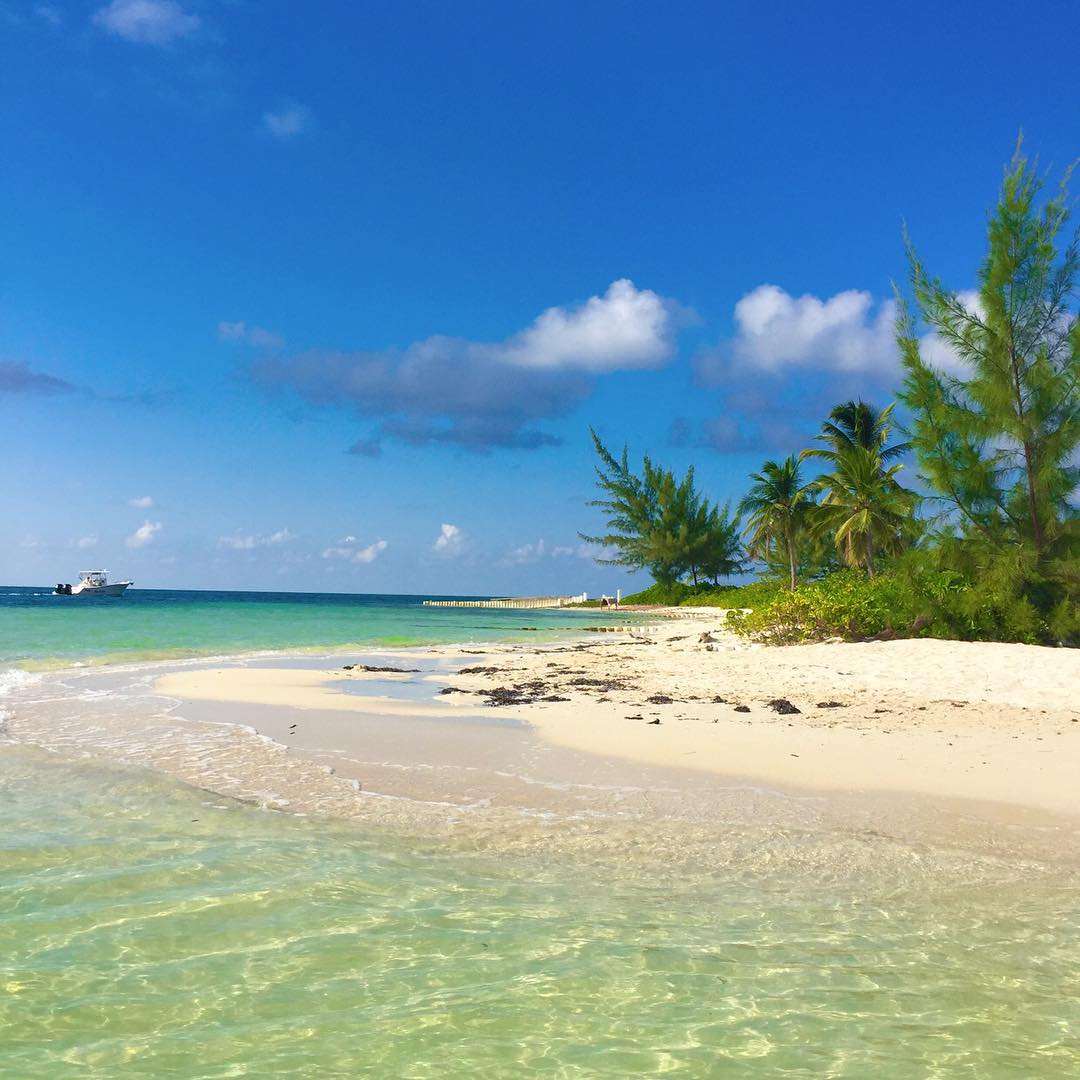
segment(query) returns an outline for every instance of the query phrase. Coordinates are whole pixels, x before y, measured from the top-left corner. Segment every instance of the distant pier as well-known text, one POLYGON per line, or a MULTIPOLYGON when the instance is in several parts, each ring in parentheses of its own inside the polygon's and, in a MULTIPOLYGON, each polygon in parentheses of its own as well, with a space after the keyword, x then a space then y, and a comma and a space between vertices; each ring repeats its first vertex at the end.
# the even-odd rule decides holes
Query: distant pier
POLYGON ((507 597, 480 600, 424 600, 422 606, 462 608, 504 609, 534 609, 557 608, 586 602, 588 598, 587 592, 571 596, 507 597))

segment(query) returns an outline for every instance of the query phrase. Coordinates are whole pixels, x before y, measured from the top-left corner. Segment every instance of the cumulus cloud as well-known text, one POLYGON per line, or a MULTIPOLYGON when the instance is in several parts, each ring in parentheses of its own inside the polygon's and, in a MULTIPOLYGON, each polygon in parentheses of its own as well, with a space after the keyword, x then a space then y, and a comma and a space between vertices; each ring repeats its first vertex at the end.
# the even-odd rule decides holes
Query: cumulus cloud
POLYGON ((163 527, 161 522, 152 522, 147 520, 124 541, 129 548, 142 548, 152 543, 163 527))
POLYGON ((234 343, 239 343, 262 349, 276 350, 284 348, 285 340, 282 335, 257 325, 248 326, 244 320, 234 322, 226 321, 219 322, 217 329, 218 340, 234 343))
POLYGON ((605 293, 573 306, 548 308, 521 331, 500 342, 477 342, 438 334, 399 349, 376 352, 304 352, 285 358, 265 358, 252 367, 252 376, 263 385, 285 387, 318 405, 351 405, 360 415, 377 420, 374 431, 353 445, 351 453, 374 457, 385 439, 417 445, 448 443, 479 451, 494 448, 536 449, 561 442, 537 424, 564 415, 588 396, 598 375, 615 371, 656 367, 672 358, 681 315, 678 305, 625 279, 614 282, 605 293))
POLYGON ((288 542, 295 538, 295 534, 286 528, 268 535, 248 535, 238 534, 218 537, 218 547, 227 549, 241 551, 250 551, 256 548, 280 545, 288 542))
POLYGON ((199 17, 187 12, 174 0, 113 0, 108 5, 98 10, 93 17, 93 22, 108 32, 133 43, 155 45, 164 45, 194 33, 201 26, 199 17))
POLYGON ((0 393, 31 393, 52 395, 76 392, 79 388, 64 380, 44 373, 34 372, 26 363, 11 361, 0 361, 0 393))
POLYGON ((137 509, 147 509, 151 508, 155 505, 155 501, 153 497, 149 495, 144 495, 137 497, 133 497, 128 500, 128 506, 137 509))
POLYGON ((568 366, 596 372, 659 366, 673 354, 675 329, 674 306, 651 290, 638 290, 628 278, 612 282, 604 296, 594 296, 577 306, 548 308, 525 329, 504 343, 502 350, 508 362, 528 367, 555 368, 568 366))
MULTIPOLYGON (((324 559, 344 561, 361 564, 368 564, 374 562, 382 552, 388 548, 388 542, 382 538, 365 547, 359 548, 349 543, 343 543, 323 549, 322 555, 324 559)), ((346 541, 355 541, 354 537, 348 537, 346 541)))
POLYGON ((63 21, 63 17, 60 11, 54 6, 47 4, 35 4, 33 8, 34 13, 40 18, 53 26, 57 26, 61 25, 63 21))
MULTIPOLYGON (((900 359, 894 336, 896 304, 892 299, 877 301, 865 290, 845 290, 825 299, 811 295, 794 296, 777 286, 766 283, 746 294, 735 305, 735 335, 698 355, 693 363, 699 384, 720 390, 724 413, 693 429, 684 418, 674 421, 668 437, 672 445, 706 447, 729 452, 789 452, 815 432, 823 416, 838 401, 861 396, 883 404, 894 397, 900 374, 900 359)), ((919 338, 923 360, 951 374, 961 374, 966 366, 953 348, 932 331, 919 338)), ((965 291, 956 295, 974 313, 981 311, 977 292, 965 291)))
POLYGON ((726 375, 731 368, 776 373, 801 369, 860 372, 894 368, 898 357, 893 334, 897 307, 892 299, 876 304, 869 291, 847 290, 825 299, 808 294, 796 297, 775 285, 763 284, 741 298, 735 305, 735 337, 699 358, 698 371, 704 377, 726 375))
POLYGON ((88 550, 93 548, 97 545, 98 541, 97 535, 91 534, 79 538, 76 542, 76 547, 81 550, 88 550))
POLYGON ((310 127, 312 119, 311 110, 296 102, 286 102, 279 110, 266 110, 262 115, 262 127, 265 132, 278 140, 289 140, 301 134, 310 127))
POLYGON ((464 549, 467 541, 465 533, 456 525, 448 523, 442 523, 440 533, 434 542, 432 550, 437 554, 444 557, 454 557, 460 555, 464 549))
POLYGON ((734 307, 734 336, 698 354, 693 364, 699 384, 719 390, 723 414, 708 420, 695 429, 682 419, 674 423, 668 437, 673 444, 706 447, 725 452, 789 452, 811 436, 828 410, 838 401, 860 396, 886 403, 898 384, 900 364, 894 333, 897 306, 893 299, 877 300, 866 290, 849 289, 824 298, 808 294, 795 296, 775 285, 764 283, 743 296, 734 307))

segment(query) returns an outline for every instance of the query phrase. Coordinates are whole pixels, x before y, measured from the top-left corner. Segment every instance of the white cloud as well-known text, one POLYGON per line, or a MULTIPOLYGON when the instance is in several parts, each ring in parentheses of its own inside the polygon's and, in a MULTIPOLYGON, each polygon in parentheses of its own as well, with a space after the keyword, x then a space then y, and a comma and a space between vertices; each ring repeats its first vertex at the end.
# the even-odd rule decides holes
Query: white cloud
POLYGON ((93 22, 107 31, 131 42, 142 44, 163 45, 191 34, 201 25, 198 16, 188 13, 174 0, 113 0, 108 5, 98 10, 93 17, 93 22))
POLYGON ((255 548, 257 539, 253 536, 222 536, 218 538, 218 547, 234 550, 251 550, 255 548))
POLYGON ((629 279, 619 279, 611 284, 604 296, 593 296, 576 307, 549 307, 526 328, 500 346, 493 346, 507 362, 523 366, 545 368, 574 367, 594 372, 654 367, 669 359, 674 349, 674 331, 673 306, 653 291, 637 289, 629 279))
POLYGON ((500 565, 513 566, 536 562, 544 557, 546 548, 545 541, 541 538, 535 543, 528 543, 512 549, 506 553, 500 561, 500 565))
POLYGON ((895 366, 897 355, 894 337, 895 301, 887 300, 877 305, 869 291, 846 290, 824 300, 808 293, 796 298, 775 285, 764 284, 742 297, 735 305, 736 335, 731 343, 732 357, 737 366, 760 369, 774 372, 793 367, 809 367, 844 372, 856 372, 895 366))
POLYGON ((363 548, 357 548, 353 546, 332 546, 323 550, 322 557, 329 560, 340 560, 362 564, 368 564, 374 562, 382 552, 388 548, 388 542, 383 539, 380 539, 363 548))
POLYGON ((286 528, 269 535, 242 535, 238 534, 218 537, 218 547, 240 551, 253 550, 257 547, 276 546, 292 540, 296 535, 286 528))
POLYGON ((552 549, 551 554, 553 558, 565 557, 591 561, 603 558, 605 559, 614 557, 617 553, 616 549, 606 546, 587 543, 582 543, 572 546, 557 546, 552 549))
POLYGON ((59 10, 54 6, 47 4, 35 4, 33 10, 36 15, 53 26, 58 26, 62 24, 63 18, 59 10))
POLYGON ((242 320, 237 322, 222 321, 218 323, 217 334, 219 340, 244 344, 257 348, 276 350, 284 348, 285 340, 282 335, 257 325, 249 326, 242 320))
POLYGON ((132 548, 140 548, 149 545, 163 528, 162 523, 147 520, 130 536, 125 541, 126 545, 132 548))
POLYGON ((310 127, 312 117, 309 109, 295 102, 288 102, 280 109, 275 111, 267 110, 262 115, 262 127, 269 135, 281 140, 288 140, 301 134, 310 127))
POLYGON ((148 494, 143 496, 130 498, 127 506, 138 509, 147 509, 152 508, 155 504, 154 498, 148 494))
POLYGON ((76 542, 77 548, 81 550, 87 550, 96 546, 98 542, 98 538, 97 535, 92 534, 81 537, 76 542))
POLYGON ((572 558, 588 561, 593 561, 598 558, 611 558, 614 549, 592 544, 582 543, 574 545, 556 545, 549 548, 542 537, 534 543, 527 543, 511 549, 500 560, 500 565, 511 566, 537 562, 546 557, 554 559, 572 558))
POLYGON ((436 554, 446 557, 454 557, 461 554, 467 541, 465 533, 455 524, 443 523, 440 529, 440 533, 433 545, 433 550, 436 554))
POLYGON ((38 539, 32 535, 26 534, 20 543, 20 548, 27 549, 35 549, 39 547, 40 543, 38 539))

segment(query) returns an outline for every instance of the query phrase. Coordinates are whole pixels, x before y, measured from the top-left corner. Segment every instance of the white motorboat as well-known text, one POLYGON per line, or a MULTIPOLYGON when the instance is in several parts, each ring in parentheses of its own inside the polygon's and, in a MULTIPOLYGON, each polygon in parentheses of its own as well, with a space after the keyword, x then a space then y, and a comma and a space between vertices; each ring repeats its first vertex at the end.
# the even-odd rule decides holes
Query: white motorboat
POLYGON ((111 597, 120 596, 134 582, 130 581, 109 582, 106 570, 79 571, 79 581, 76 585, 58 583, 55 592, 60 595, 81 596, 100 596, 111 597))

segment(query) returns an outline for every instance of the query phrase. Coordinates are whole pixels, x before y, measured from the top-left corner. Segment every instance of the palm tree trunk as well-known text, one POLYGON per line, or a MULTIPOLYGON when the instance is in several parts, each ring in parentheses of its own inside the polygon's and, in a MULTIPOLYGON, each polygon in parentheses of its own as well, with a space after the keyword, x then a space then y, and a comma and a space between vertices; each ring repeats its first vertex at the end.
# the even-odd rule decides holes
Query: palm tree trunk
POLYGON ((787 543, 790 573, 790 590, 795 591, 797 582, 796 563, 794 539, 789 531, 787 538, 787 543))
POLYGON ((866 566, 868 577, 873 579, 874 575, 874 549, 872 532, 868 531, 866 535, 866 566))

